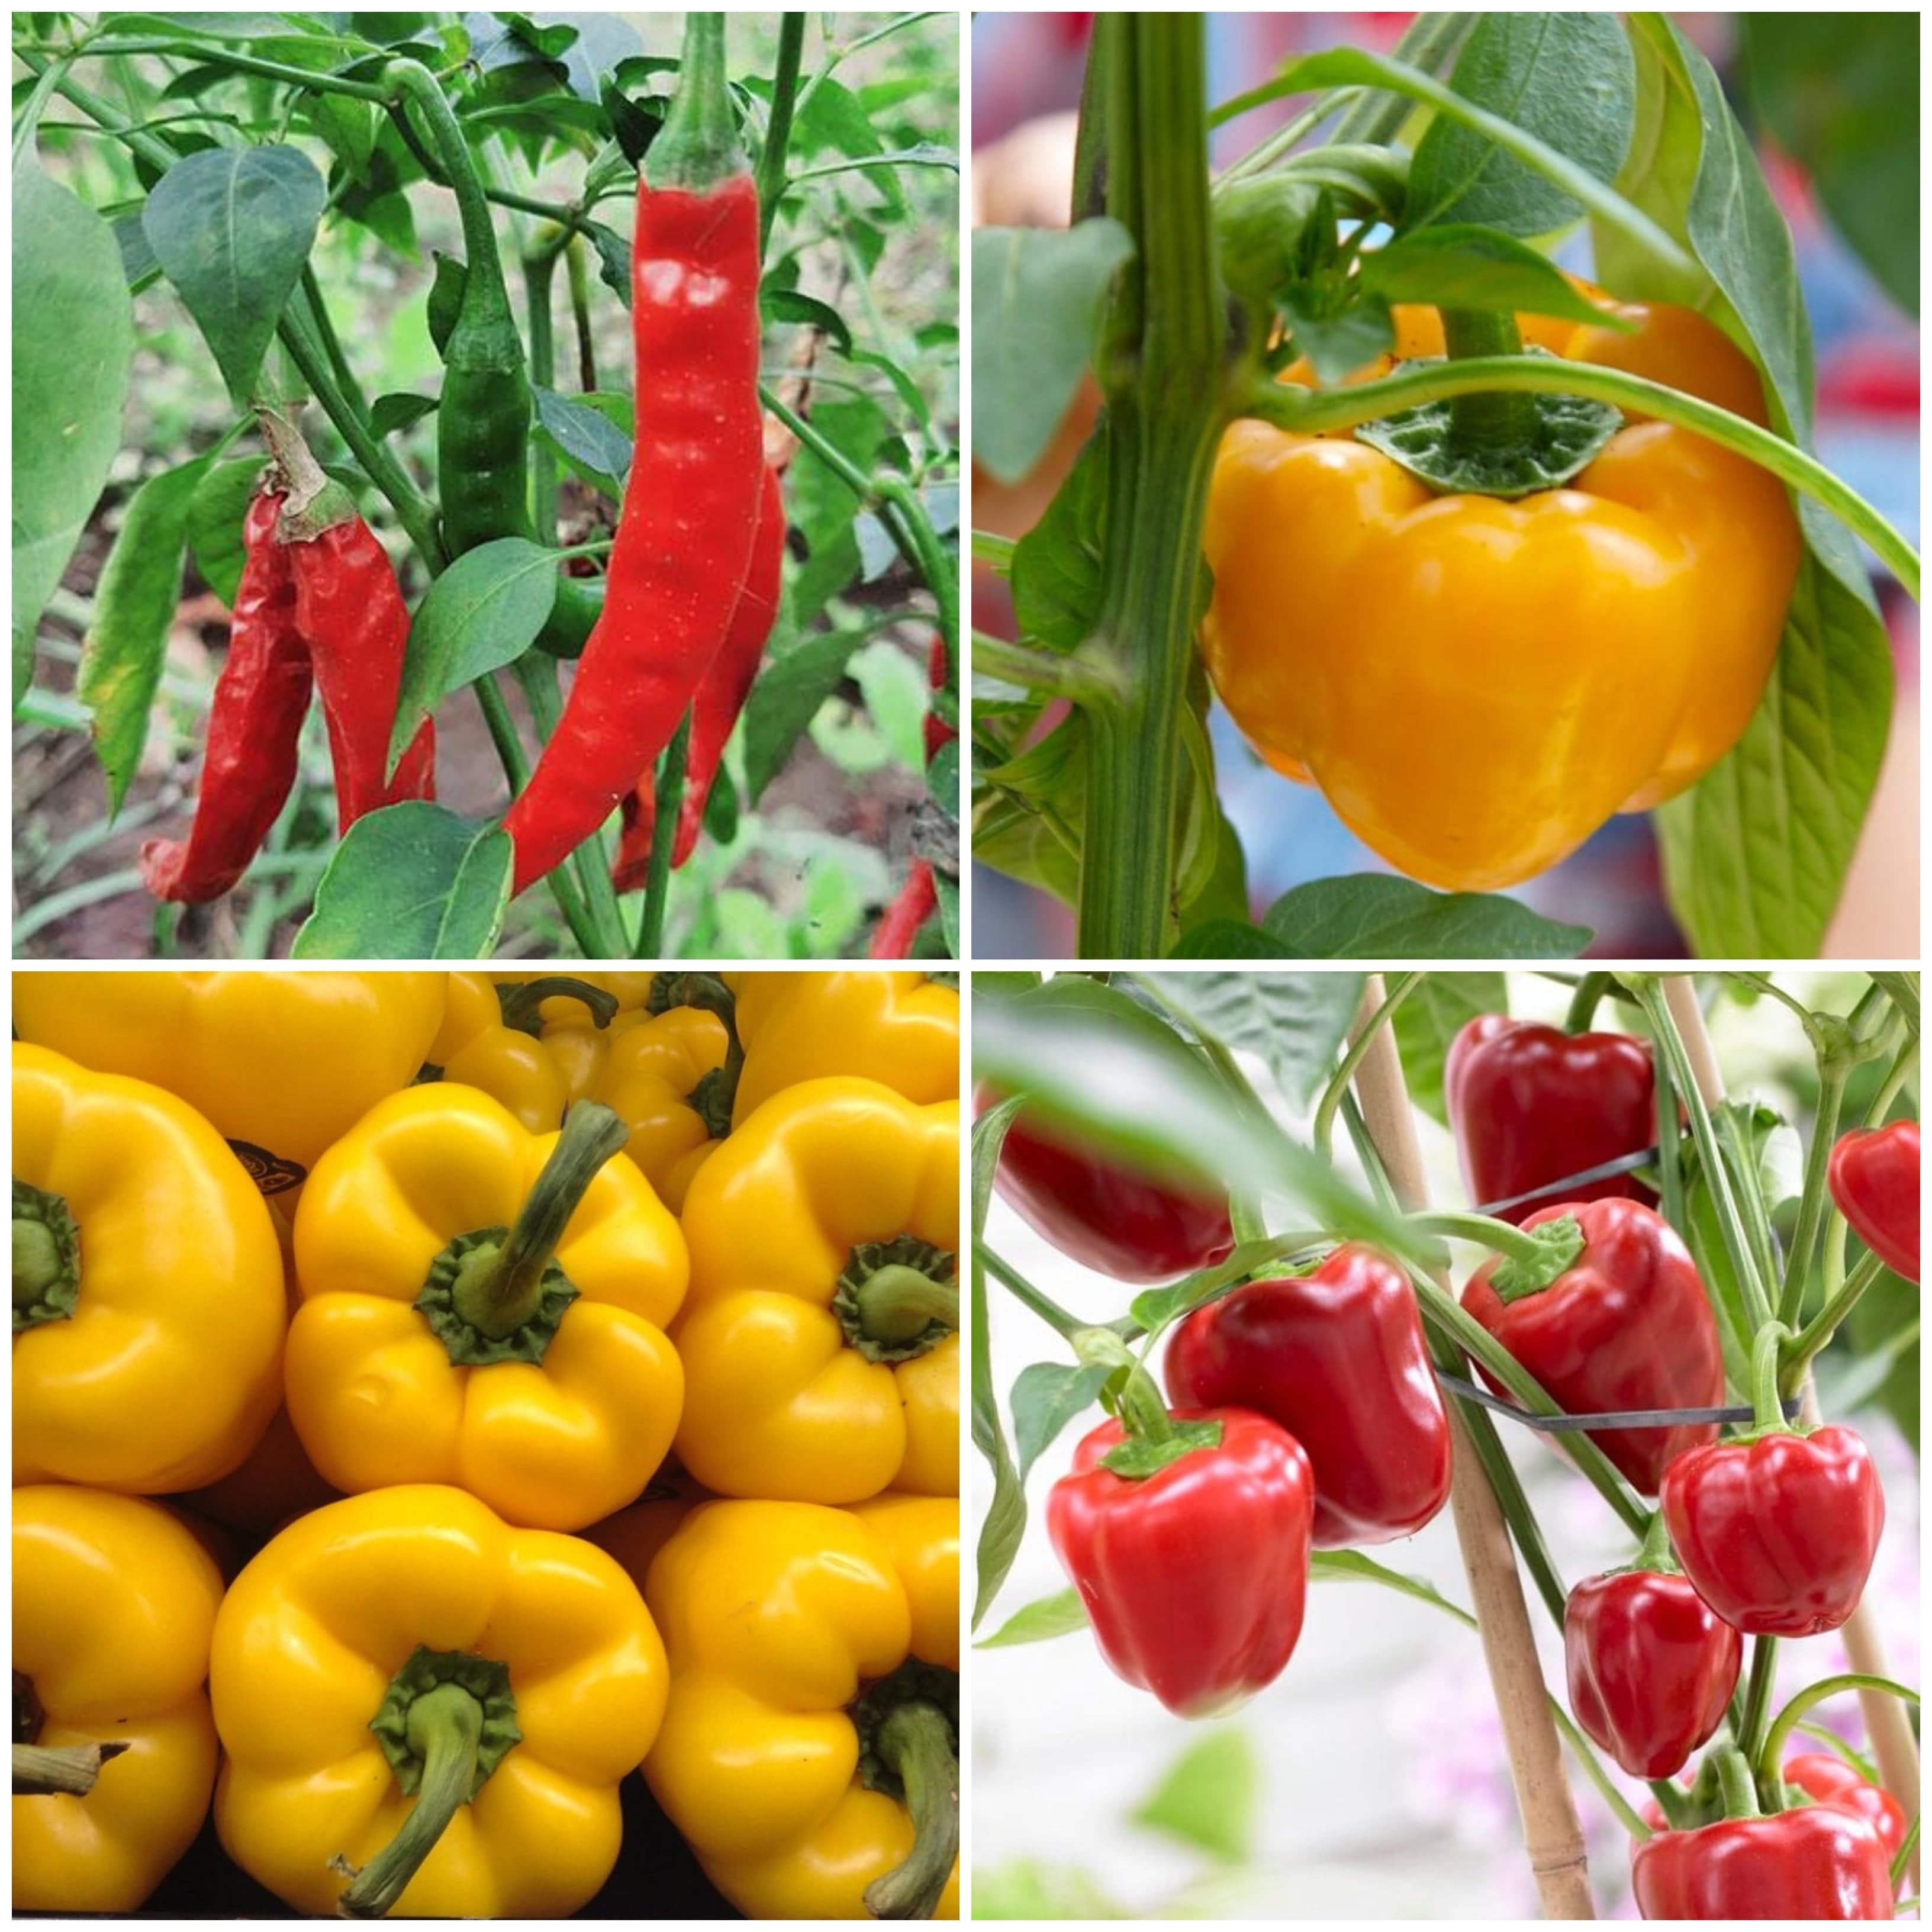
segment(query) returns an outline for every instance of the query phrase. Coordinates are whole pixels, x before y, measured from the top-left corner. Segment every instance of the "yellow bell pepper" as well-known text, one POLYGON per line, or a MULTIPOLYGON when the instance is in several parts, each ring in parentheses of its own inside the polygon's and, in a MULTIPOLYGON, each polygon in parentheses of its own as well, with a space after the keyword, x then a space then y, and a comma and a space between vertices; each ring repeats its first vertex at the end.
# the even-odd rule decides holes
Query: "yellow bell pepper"
POLYGON ((571 1914, 593 1896, 615 1864, 622 1832, 617 1784, 656 1738, 668 1690, 664 1648, 637 1590, 612 1559, 578 1538, 507 1527, 474 1497, 446 1487, 405 1486, 351 1498, 297 1520, 264 1549, 235 1580, 215 1623, 210 1683, 224 1761, 215 1814, 223 1846, 242 1868, 298 1911, 323 1916, 554 1917, 571 1914), (346 1892, 338 1859, 359 1874, 346 1892))
POLYGON ((688 1399, 676 1446, 680 1462, 704 1486, 723 1495, 850 1504, 892 1487, 927 1494, 957 1494, 958 1404, 958 1106, 956 1100, 922 1107, 868 1080, 830 1078, 788 1088, 733 1132, 693 1181, 682 1219, 692 1260, 691 1297, 674 1336, 685 1366, 688 1399))
POLYGON ((800 1082, 834 1076, 854 1076, 877 1082, 921 1105, 958 1097, 960 1090, 959 1006, 958 992, 916 972, 730 973, 722 976, 735 995, 735 1024, 744 1057, 734 1102, 733 1126, 741 1125, 766 1099, 800 1082))
POLYGON ((14 975, 14 1013, 16 1034, 96 1069, 148 1081, 183 1097, 232 1143, 266 1193, 296 1187, 319 1155, 377 1100, 414 1080, 442 1022, 448 975, 443 972, 166 971, 104 974, 28 970, 14 975))
MULTIPOLYGON (((652 1564, 646 1596, 666 1643, 672 1684, 663 1726, 644 1767, 652 1791, 719 1891, 748 1917, 787 1918, 958 1916, 957 1675, 915 1648, 916 1617, 890 1546, 855 1514, 805 1504, 741 1501, 710 1502, 694 1510, 652 1564)), ((957 1647, 957 1579, 952 1612, 957 1647)))
POLYGON ((222 1581, 216 1564, 180 1521, 161 1505, 101 1492, 51 1485, 14 1491, 11 1561, 16 1740, 54 1750, 111 1742, 127 1748, 105 1762, 87 1795, 14 1796, 12 1816, 13 1904, 16 1911, 128 1913, 140 1907, 194 1839, 207 1814, 218 1752, 205 1682, 222 1581))
MULTIPOLYGON (((568 976, 592 986, 610 996, 620 1014, 644 1010, 650 1000, 657 974, 645 971, 584 970, 573 970, 568 976)), ((546 1024, 559 1019, 568 1020, 578 1010, 578 1003, 570 995, 545 998, 540 1009, 540 1018, 546 1024)), ((525 984, 553 976, 551 969, 491 971, 488 976, 498 985, 525 984)))
POLYGON ((850 1513, 866 1525, 886 1547, 907 1592, 912 1619, 911 1652, 927 1663, 957 1671, 961 1644, 959 1507, 956 1497, 936 1497, 888 1493, 852 1507, 850 1513))
POLYGON ((190 1488, 226 1475, 248 1455, 276 1408, 286 1306, 280 1256, 269 1210, 236 1156, 206 1121, 175 1095, 132 1078, 93 1072, 46 1048, 16 1043, 13 1050, 14 1192, 14 1481, 55 1480, 149 1495, 190 1488))
POLYGON ((684 1298, 688 1259, 677 1224, 622 1150, 625 1128, 609 1111, 588 1102, 572 1109, 561 1134, 532 1135, 496 1101, 475 1090, 442 1083, 412 1088, 381 1102, 316 1164, 296 1217, 295 1251, 302 1304, 290 1330, 285 1377, 290 1415, 316 1468, 330 1484, 352 1494, 402 1482, 450 1483, 479 1496, 510 1522, 560 1529, 583 1528, 637 1497, 664 1456, 678 1420, 683 1383, 677 1358, 664 1332, 684 1298))

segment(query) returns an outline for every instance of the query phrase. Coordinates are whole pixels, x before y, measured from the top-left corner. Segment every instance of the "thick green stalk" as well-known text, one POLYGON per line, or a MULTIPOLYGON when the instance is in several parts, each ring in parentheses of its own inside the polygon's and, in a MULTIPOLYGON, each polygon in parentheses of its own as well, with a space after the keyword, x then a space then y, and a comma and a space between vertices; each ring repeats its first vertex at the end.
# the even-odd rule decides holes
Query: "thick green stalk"
POLYGON ((727 81, 724 14, 721 12, 692 12, 686 16, 683 47, 675 92, 662 131, 646 154, 644 175, 650 188, 701 193, 746 169, 746 158, 738 142, 727 81))
POLYGON ((797 98, 806 16, 801 11, 788 10, 780 16, 779 39, 765 136, 758 158, 756 173, 760 202, 761 249, 767 242, 784 185, 790 136, 797 98))

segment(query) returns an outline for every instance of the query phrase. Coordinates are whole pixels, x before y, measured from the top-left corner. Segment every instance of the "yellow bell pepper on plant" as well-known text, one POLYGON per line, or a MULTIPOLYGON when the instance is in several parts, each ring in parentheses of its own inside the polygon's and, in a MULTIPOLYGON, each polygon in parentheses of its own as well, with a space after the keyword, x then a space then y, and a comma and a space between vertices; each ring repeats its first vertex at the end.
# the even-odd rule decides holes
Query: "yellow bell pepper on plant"
POLYGON ((442 1019, 448 975, 442 972, 168 971, 104 974, 29 970, 14 976, 14 1019, 20 1037, 62 1052, 87 1066, 147 1080, 184 1098, 230 1141, 267 1193, 297 1186, 318 1156, 377 1100, 414 1081, 442 1019))
POLYGON ((404 1486, 350 1498, 298 1520, 270 1543, 236 1578, 215 1623, 211 1678, 214 1718, 224 1753, 215 1816, 223 1846, 242 1868, 297 1910, 320 1916, 508 1918, 567 1916, 592 1898, 614 1865, 622 1832, 617 1784, 656 1738, 668 1690, 664 1648, 638 1591, 613 1560, 580 1538, 507 1527, 474 1497, 443 1486, 404 1486))
POLYGON ((173 1094, 136 1080, 92 1072, 44 1048, 16 1043, 13 1049, 14 1229, 13 1457, 16 1483, 59 1480, 149 1495, 188 1489, 226 1475, 248 1456, 277 1408, 286 1306, 281 1258, 268 1208, 214 1128, 173 1094))
POLYGON ((17 1777, 21 1744, 64 1754, 86 1745, 118 1744, 88 1792, 14 1796, 12 1817, 13 1904, 16 1911, 128 1913, 140 1907, 194 1839, 206 1816, 218 1752, 205 1682, 222 1581, 215 1563, 177 1517, 158 1504, 64 1485, 15 1489, 10 1544, 17 1777))
POLYGON ((869 1080, 828 1078, 787 1088, 732 1132, 692 1182, 682 1220, 692 1262, 690 1300, 674 1334, 686 1374, 686 1405, 676 1446, 680 1461, 701 1484, 723 1495, 854 1503, 890 1486, 925 1494, 957 1494, 958 1405, 958 1108, 956 1100, 921 1106, 869 1080))
POLYGON ((560 1134, 532 1135, 496 1101, 474 1089, 443 1084, 414 1088, 381 1102, 316 1164, 296 1217, 295 1251, 302 1304, 290 1330, 286 1373, 288 1412, 316 1468, 337 1488, 355 1493, 398 1483, 443 1482, 471 1491, 511 1522, 559 1529, 580 1528, 636 1498, 663 1459, 677 1424, 684 1384, 677 1358, 664 1332, 685 1295, 688 1259, 677 1224, 622 1150, 626 1130, 610 1110, 587 1102, 571 1109, 560 1134))
MULTIPOLYGON (((646 1595, 667 1646, 671 1688, 663 1726, 644 1767, 652 1790, 720 1892, 751 1918, 957 1918, 958 1685, 956 1669, 920 1652, 914 1629, 934 1620, 916 1615, 890 1544, 856 1514, 806 1504, 742 1501, 710 1502, 694 1510, 652 1564, 646 1595)), ((957 1577, 952 1599, 953 1662, 957 1664, 957 1577)))

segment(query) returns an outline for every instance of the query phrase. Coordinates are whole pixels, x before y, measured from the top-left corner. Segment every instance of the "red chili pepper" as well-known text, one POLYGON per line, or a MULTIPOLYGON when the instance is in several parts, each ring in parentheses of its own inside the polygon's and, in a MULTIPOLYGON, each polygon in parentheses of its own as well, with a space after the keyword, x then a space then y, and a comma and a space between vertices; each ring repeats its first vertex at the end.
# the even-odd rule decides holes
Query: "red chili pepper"
POLYGON ((724 640, 750 565, 764 472, 758 376, 760 224, 757 188, 735 138, 724 81, 722 16, 688 15, 684 61, 672 107, 640 177, 632 261, 632 324, 636 353, 636 453, 611 559, 603 613, 588 640, 557 728, 504 822, 516 846, 515 892, 548 872, 597 830, 669 743, 724 640))
MULTIPOLYGON (((929 710, 923 722, 924 742, 926 760, 928 765, 944 745, 953 741, 958 736, 956 728, 929 710)), ((948 659, 944 635, 935 632, 930 647, 928 659, 928 688, 934 694, 946 688, 948 659)))
MULTIPOLYGON (((1568 1176, 1654 1145, 1656 1126, 1654 1071, 1649 1044, 1631 1035, 1597 1033, 1570 1035, 1551 1027, 1518 1022, 1502 1015, 1484 1015, 1466 1023, 1450 1046, 1444 1069, 1445 1098, 1466 1181, 1478 1203, 1497 1203, 1561 1185, 1568 1176)), ((1562 1199, 1575 1202, 1615 1198, 1654 1202, 1653 1192, 1629 1175, 1562 1190, 1562 1199)), ((1521 1223, 1538 1204, 1500 1208, 1499 1218, 1521 1223)))
POLYGON ((1581 1729, 1630 1775, 1652 1779, 1670 1777, 1713 1735, 1723 1720, 1739 1673, 1742 1647, 1737 1632, 1714 1616, 1682 1575, 1638 1566, 1588 1578, 1572 1589, 1566 1604, 1563 1632, 1570 1709, 1581 1729))
MULTIPOLYGON (((1179 1189, 1118 1164, 1111 1158, 1030 1123, 1023 1111, 1008 1128, 995 1175, 995 1189, 1033 1228, 1066 1255, 1119 1281, 1143 1285, 1170 1280, 1223 1260, 1235 1244, 1225 1193, 1179 1189)), ((988 1088, 977 1096, 981 1112, 1000 1097, 988 1088)))
POLYGON ((1103 1658, 1118 1674, 1183 1717, 1209 1717, 1232 1709, 1275 1678, 1288 1662, 1302 1628, 1309 1569, 1314 1483, 1306 1455, 1287 1432, 1251 1411, 1176 1412, 1174 1422, 1219 1424, 1219 1442, 1193 1448, 1144 1478, 1118 1475, 1101 1460, 1124 1440, 1121 1424, 1109 1419, 1078 1444, 1072 1472, 1054 1484, 1047 1504, 1048 1529, 1058 1556, 1081 1596, 1103 1658))
MULTIPOLYGON (((1570 1414, 1720 1406, 1725 1392, 1721 1342, 1702 1280, 1683 1242, 1661 1216, 1635 1201, 1609 1199, 1543 1208, 1521 1224, 1528 1230, 1574 1215, 1586 1242, 1574 1264, 1547 1287, 1504 1302, 1492 1285, 1499 1262, 1486 1263, 1463 1289, 1462 1304, 1570 1414)), ((1591 1438, 1640 1493, 1654 1496, 1672 1458, 1716 1436, 1716 1423, 1589 1431, 1591 1438)), ((1502 1394, 1504 1386, 1484 1370, 1484 1378, 1502 1394)))
POLYGON ((1888 1864, 1903 1846, 1908 1822, 1901 1804, 1888 1791, 1844 1760, 1828 1751, 1796 1754, 1785 1761, 1782 1774, 1786 1784, 1797 1787, 1816 1802, 1860 1817, 1874 1828, 1888 1864))
POLYGON ((904 886, 881 918, 874 933, 868 956, 874 959, 901 959, 910 957, 920 928, 938 908, 938 897, 934 874, 929 862, 923 860, 914 860, 904 886))
POLYGON ((187 841, 151 840, 142 846, 139 862, 148 890, 162 900, 198 904, 217 898, 236 885, 273 826, 298 775, 300 734, 310 700, 312 675, 308 652, 295 626, 295 582, 275 532, 283 500, 279 494, 263 492, 251 500, 244 524, 244 566, 233 608, 227 655, 214 694, 200 794, 187 841))
POLYGON ((1916 1286, 1920 1282, 1920 1127, 1917 1120, 1900 1120, 1875 1130, 1853 1130, 1837 1140, 1828 1160, 1828 1178, 1832 1198, 1854 1231, 1888 1268, 1916 1286))
POLYGON ((1700 1596, 1726 1622, 1748 1634, 1804 1637, 1839 1628, 1857 1606, 1875 1554, 1885 1516, 1883 1493, 1868 1450, 1860 1436, 1844 1426, 1826 1426, 1804 1436, 1782 1430, 1695 1449, 1676 1460, 1663 1476, 1661 1505, 1677 1556, 1700 1596))
POLYGON ((1648 1920, 1768 1919, 1827 1920, 1892 1918, 1893 1898, 1886 1856, 1876 1833, 1862 1818, 1826 1805, 1808 1805, 1768 1816, 1729 1819, 1692 1830, 1666 1832, 1634 1844, 1632 1857, 1633 1883, 1640 1912, 1648 1920))
POLYGON ((1451 1455, 1447 1415, 1426 1352, 1414 1294, 1400 1268, 1373 1250, 1353 1244, 1336 1249, 1311 1274, 1258 1279, 1193 1312, 1177 1328, 1166 1355, 1165 1380, 1172 1400, 1188 1407, 1252 1408, 1276 1422, 1300 1442, 1314 1470, 1316 1492, 1313 1542, 1318 1549, 1385 1542, 1414 1533, 1436 1516, 1449 1495, 1451 1455))

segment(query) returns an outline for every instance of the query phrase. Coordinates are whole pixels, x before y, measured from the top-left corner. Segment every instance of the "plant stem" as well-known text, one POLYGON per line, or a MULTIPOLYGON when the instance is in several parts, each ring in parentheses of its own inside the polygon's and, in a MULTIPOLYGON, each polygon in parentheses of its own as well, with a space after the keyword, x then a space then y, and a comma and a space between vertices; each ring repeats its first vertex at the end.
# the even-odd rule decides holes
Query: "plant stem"
POLYGON ((682 805, 692 727, 692 712, 688 706, 665 751, 656 776, 652 840, 645 892, 633 956, 641 960, 656 960, 662 951, 671 872, 671 856, 682 805))
POLYGON ((756 176, 760 206, 761 250, 767 242, 785 182, 785 168, 794 115, 796 108, 806 16, 802 11, 787 10, 780 15, 778 41, 765 137, 757 161, 756 176))

